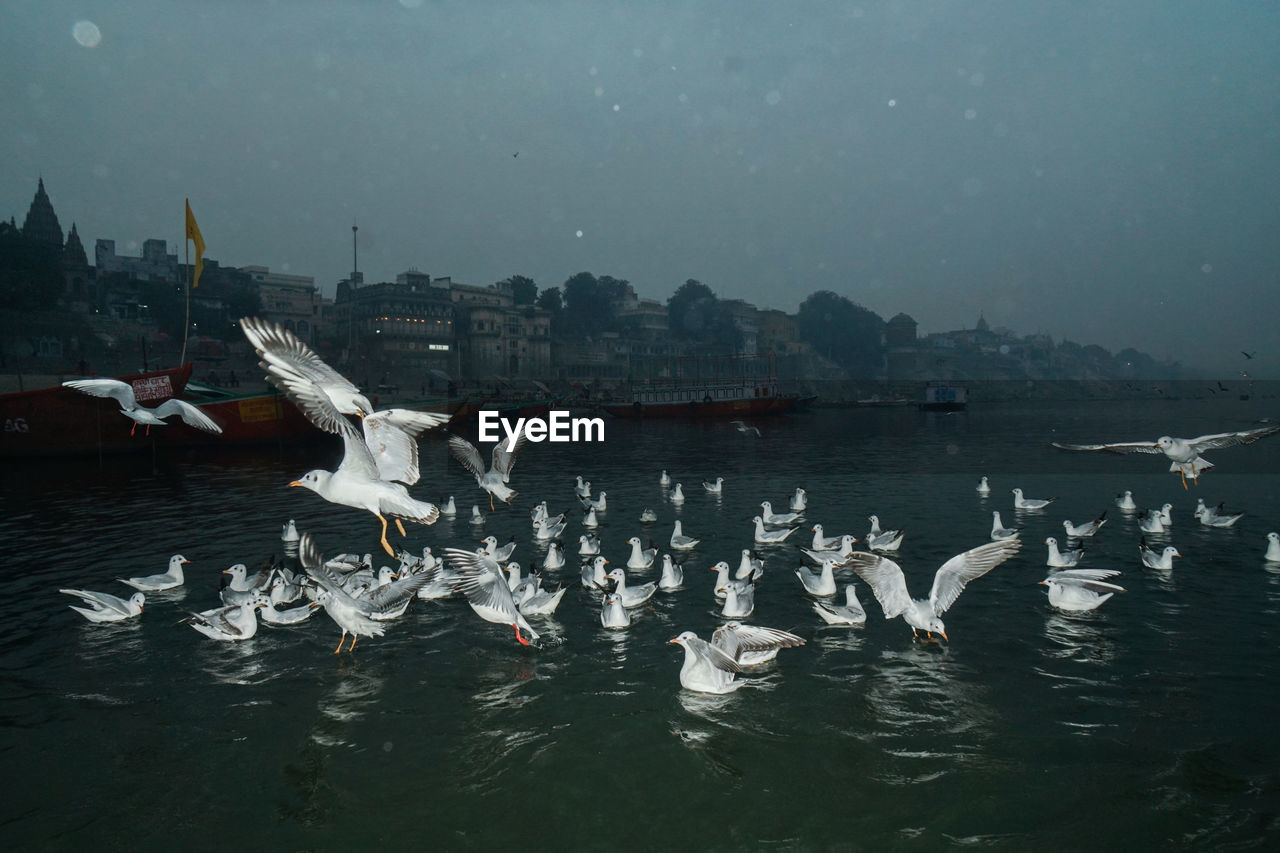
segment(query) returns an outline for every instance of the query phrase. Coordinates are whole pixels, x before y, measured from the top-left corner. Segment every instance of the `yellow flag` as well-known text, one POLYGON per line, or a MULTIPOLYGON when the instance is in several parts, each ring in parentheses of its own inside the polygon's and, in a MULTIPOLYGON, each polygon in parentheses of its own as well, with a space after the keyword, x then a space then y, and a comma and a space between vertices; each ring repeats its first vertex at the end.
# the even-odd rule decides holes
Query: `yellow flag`
POLYGON ((196 255, 194 267, 192 287, 197 287, 203 268, 202 258, 205 248, 205 244, 187 199, 186 206, 186 238, 194 243, 196 255))

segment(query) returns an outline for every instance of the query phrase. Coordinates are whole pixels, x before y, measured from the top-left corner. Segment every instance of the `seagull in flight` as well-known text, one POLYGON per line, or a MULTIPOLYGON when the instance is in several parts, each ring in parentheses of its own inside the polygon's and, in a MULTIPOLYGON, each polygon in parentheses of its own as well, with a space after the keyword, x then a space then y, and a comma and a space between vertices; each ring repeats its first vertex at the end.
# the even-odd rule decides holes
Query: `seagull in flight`
POLYGON ((153 409, 142 406, 137 402, 132 384, 114 379, 68 380, 61 385, 90 396, 114 399, 119 404, 122 414, 135 422, 129 433, 134 436, 137 425, 145 424, 147 436, 151 426, 168 426, 164 419, 176 414, 187 424, 207 432, 218 434, 222 432, 221 428, 200 409, 182 400, 171 398, 153 409))
POLYGON ((477 484, 490 495, 490 508, 494 509, 494 496, 509 504, 518 493, 507 486, 516 455, 525 444, 525 435, 521 433, 511 451, 506 450, 503 442, 494 445, 491 456, 491 464, 487 471, 479 450, 467 440, 455 435, 449 438, 449 448, 452 454, 464 468, 475 476, 477 484))
POLYGON ((952 606, 967 584, 1014 556, 1022 547, 1021 540, 1011 539, 991 542, 969 550, 948 560, 937 570, 929 596, 925 599, 914 599, 910 596, 901 567, 890 559, 867 552, 855 552, 845 561, 872 589, 888 620, 902 615, 916 637, 922 629, 930 639, 936 633, 947 639, 945 626, 940 617, 952 606))
POLYGON ((1188 488, 1187 478, 1198 484, 1199 474, 1215 466, 1201 456, 1204 451, 1252 443, 1280 431, 1280 426, 1270 426, 1245 431, 1210 434, 1188 439, 1163 436, 1152 442, 1127 442, 1104 444, 1068 444, 1053 442, 1052 446, 1067 450, 1086 451, 1104 450, 1116 453, 1162 453, 1172 462, 1169 471, 1179 473, 1184 489, 1188 488))
POLYGON ((743 421, 739 420, 735 420, 730 422, 732 426, 735 426, 738 432, 746 434, 753 434, 757 437, 761 437, 761 432, 757 427, 747 424, 743 421))

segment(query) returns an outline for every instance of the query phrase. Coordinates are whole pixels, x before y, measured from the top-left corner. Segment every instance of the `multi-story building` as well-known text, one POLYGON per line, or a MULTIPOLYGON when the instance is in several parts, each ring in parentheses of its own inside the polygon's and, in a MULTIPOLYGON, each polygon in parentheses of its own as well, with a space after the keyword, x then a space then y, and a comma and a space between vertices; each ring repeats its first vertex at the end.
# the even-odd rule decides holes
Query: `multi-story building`
POLYGON ((261 306, 261 316, 266 320, 278 323, 296 334, 300 339, 309 344, 314 344, 321 311, 320 300, 313 277, 271 272, 269 268, 260 266, 245 266, 239 270, 257 285, 261 306))
POLYGON ((488 287, 481 287, 450 282, 448 286, 458 319, 458 338, 464 375, 474 379, 493 377, 544 379, 551 377, 550 312, 531 305, 515 305, 510 288, 499 283, 488 287))
POLYGON ((453 375, 457 368, 455 341, 455 313, 448 289, 430 280, 429 276, 411 271, 397 277, 397 282, 355 286, 348 280, 339 283, 332 309, 326 317, 328 339, 341 350, 340 364, 358 372, 357 381, 368 385, 370 378, 367 374, 407 368, 453 375))

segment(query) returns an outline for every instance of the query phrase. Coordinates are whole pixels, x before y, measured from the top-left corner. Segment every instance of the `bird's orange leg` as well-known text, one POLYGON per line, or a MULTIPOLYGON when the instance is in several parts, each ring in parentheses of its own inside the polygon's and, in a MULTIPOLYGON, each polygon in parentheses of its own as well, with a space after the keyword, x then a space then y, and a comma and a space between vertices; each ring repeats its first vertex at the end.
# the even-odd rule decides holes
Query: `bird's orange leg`
POLYGON ((136 431, 137 422, 135 421, 130 431, 130 436, 132 437, 135 435, 136 431))
POLYGON ((400 518, 395 518, 395 524, 399 532, 402 537, 407 535, 405 529, 402 524, 400 518))
POLYGON ((494 494, 490 493, 490 502, 491 512, 494 510, 493 495, 494 494))
POLYGON ((1182 485, 1185 491, 1189 489, 1186 481, 1185 472, 1180 470, 1180 474, 1182 485))
POLYGON ((340 651, 344 641, 345 641, 346 631, 343 631, 338 646, 334 649, 334 654, 338 654, 340 651))
POLYGON ((353 640, 347 652, 353 652, 357 641, 358 641, 358 635, 353 634, 353 640))
POLYGON ((515 630, 516 637, 519 643, 526 646, 530 646, 532 644, 528 641, 527 641, 521 636, 518 624, 513 623, 513 627, 515 630))
POLYGON ((386 518, 379 513, 376 513, 381 523, 381 534, 380 543, 388 555, 394 557, 395 555, 393 550, 389 544, 386 537, 388 523, 386 518))

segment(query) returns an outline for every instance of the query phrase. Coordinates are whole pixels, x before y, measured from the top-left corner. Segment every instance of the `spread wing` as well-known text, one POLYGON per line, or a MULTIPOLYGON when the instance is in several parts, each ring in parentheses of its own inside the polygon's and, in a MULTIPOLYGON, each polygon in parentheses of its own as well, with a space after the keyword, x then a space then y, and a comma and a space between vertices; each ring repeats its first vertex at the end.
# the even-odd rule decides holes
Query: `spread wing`
POLYGON ((1104 444, 1066 444, 1052 441, 1051 445, 1060 449, 1079 451, 1091 451, 1104 450, 1120 454, 1135 453, 1147 453, 1158 454, 1163 452, 1160 447, 1153 442, 1131 442, 1104 444))
POLYGON ((88 380, 72 380, 61 383, 65 386, 84 394, 97 397, 115 399, 120 404, 121 408, 126 410, 136 408, 136 400, 132 386, 122 381, 111 379, 92 379, 88 380))
POLYGON ((381 479, 388 480, 397 480, 409 485, 416 483, 420 477, 418 449, 416 439, 424 430, 437 425, 446 418, 441 415, 413 412, 401 409, 389 409, 370 414, 361 420, 365 442, 375 462, 381 479))
POLYGON ((455 587, 461 591, 474 606, 496 613, 510 614, 512 622, 516 621, 517 610, 506 579, 501 576, 501 571, 493 561, 472 552, 451 548, 445 548, 446 557, 457 572, 455 587))
POLYGON ((415 596, 419 590, 434 580, 438 573, 438 568, 406 576, 366 593, 362 598, 373 611, 384 610, 400 604, 406 600, 415 596))
POLYGON ((463 467, 477 477, 482 477, 486 472, 482 457, 476 447, 466 440, 456 435, 449 438, 448 443, 450 451, 454 457, 463 467))
POLYGON ((845 565, 849 566, 871 587, 874 594, 881 605, 887 620, 897 617, 912 604, 901 568, 892 560, 866 552, 854 552, 845 560, 845 565))
POLYGON ((330 398, 330 392, 338 392, 343 396, 360 395, 359 389, 326 363, 308 346, 288 330, 255 318, 242 318, 241 325, 246 336, 262 358, 261 367, 267 371, 267 379, 297 403, 309 420, 324 431, 334 433, 338 431, 336 421, 346 420, 330 398))
POLYGON ((380 471, 368 446, 349 421, 339 414, 336 432, 342 437, 344 445, 344 455, 337 471, 376 481, 381 479, 380 471))
POLYGON ((174 398, 166 401, 154 410, 155 416, 163 419, 174 414, 179 414, 183 421, 189 425, 208 432, 218 434, 222 432, 221 427, 197 407, 178 399, 174 398))
POLYGON ((310 577, 325 591, 336 600, 348 605, 351 609, 364 613, 369 611, 368 605, 362 600, 356 599, 344 590, 342 577, 333 570, 324 558, 310 533, 303 533, 299 540, 299 561, 306 573, 310 577))
POLYGON ((1186 441, 1192 445, 1198 453, 1206 450, 1222 448, 1251 443, 1267 436, 1280 432, 1280 425, 1238 432, 1203 435, 1186 441))
POLYGON ((509 452, 505 449, 506 443, 502 441, 495 445, 492 452, 492 466, 495 472, 500 474, 504 483, 509 483, 509 476, 514 464, 516 454, 522 449, 526 441, 523 431, 517 438, 513 447, 509 452))
POLYGON ((714 631, 711 643, 736 660, 742 651, 764 651, 772 649, 790 648, 804 645, 806 640, 796 635, 782 630, 759 626, 745 625, 741 623, 729 623, 719 627, 714 631))
POLYGON ((936 572, 930 598, 935 614, 941 616, 955 601, 968 583, 984 574, 1015 555, 1022 547, 1021 540, 1001 540, 982 545, 951 558, 936 572))
POLYGON ((687 641, 696 654, 717 669, 735 673, 743 672, 741 665, 732 657, 720 648, 713 644, 696 637, 691 637, 687 641))

